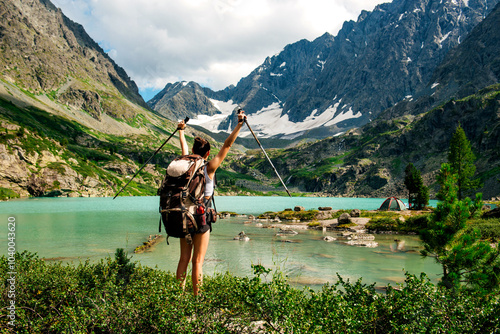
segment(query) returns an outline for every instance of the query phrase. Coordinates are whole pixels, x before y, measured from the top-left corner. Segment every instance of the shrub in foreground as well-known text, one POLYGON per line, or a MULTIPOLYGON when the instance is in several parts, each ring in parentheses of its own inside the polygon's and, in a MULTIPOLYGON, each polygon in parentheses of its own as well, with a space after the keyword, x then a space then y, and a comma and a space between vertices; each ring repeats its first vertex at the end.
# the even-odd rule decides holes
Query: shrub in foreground
MULTIPOLYGON (((236 277, 226 272, 204 278, 201 296, 195 297, 190 293, 182 291, 173 273, 131 264, 118 252, 115 259, 108 258, 94 264, 85 262, 75 266, 58 263, 48 264, 31 253, 16 254, 16 327, 9 326, 2 313, 1 331, 7 333, 57 333, 61 332, 108 333, 124 332, 129 333, 236 333, 260 331, 268 333, 408 333, 422 332, 479 333, 500 331, 500 304, 498 295, 482 295, 467 291, 449 291, 431 284, 424 273, 420 277, 408 275, 404 284, 397 287, 388 286, 385 294, 377 293, 373 285, 363 284, 361 280, 354 282, 344 281, 341 277, 334 285, 325 285, 320 291, 292 288, 282 274, 255 264, 253 277, 236 277)), ((9 305, 8 284, 3 280, 0 286, 3 305, 9 305)), ((8 260, 4 256, 0 260, 0 271, 7 272, 8 260)))

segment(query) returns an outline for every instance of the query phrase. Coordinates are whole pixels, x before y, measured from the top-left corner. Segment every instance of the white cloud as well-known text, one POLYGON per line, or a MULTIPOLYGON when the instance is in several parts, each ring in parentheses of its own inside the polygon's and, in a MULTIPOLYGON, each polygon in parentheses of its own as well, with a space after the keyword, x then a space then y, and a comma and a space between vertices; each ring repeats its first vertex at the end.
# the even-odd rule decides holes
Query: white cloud
POLYGON ((194 81, 216 90, 235 84, 263 62, 265 58, 282 50, 286 45, 304 38, 312 40, 326 32, 336 35, 344 21, 357 18, 362 9, 372 10, 379 0, 167 0, 51 0, 55 5, 61 8, 65 15, 84 26, 89 35, 103 47, 118 64, 123 67, 141 89, 162 89, 167 83, 181 80, 194 81))

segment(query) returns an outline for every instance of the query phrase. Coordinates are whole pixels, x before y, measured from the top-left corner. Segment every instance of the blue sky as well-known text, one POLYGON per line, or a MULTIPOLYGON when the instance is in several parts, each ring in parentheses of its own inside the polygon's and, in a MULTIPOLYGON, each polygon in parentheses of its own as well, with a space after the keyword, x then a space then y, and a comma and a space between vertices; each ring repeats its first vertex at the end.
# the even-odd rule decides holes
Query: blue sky
POLYGON ((120 65, 137 84, 144 99, 148 101, 168 83, 179 81, 195 81, 204 86, 219 90, 236 83, 263 62, 266 57, 279 53, 286 45, 304 39, 312 40, 327 32, 336 35, 345 20, 356 20, 362 9, 371 11, 378 4, 384 2, 379 0, 51 0, 70 19, 83 25, 88 34, 120 65))

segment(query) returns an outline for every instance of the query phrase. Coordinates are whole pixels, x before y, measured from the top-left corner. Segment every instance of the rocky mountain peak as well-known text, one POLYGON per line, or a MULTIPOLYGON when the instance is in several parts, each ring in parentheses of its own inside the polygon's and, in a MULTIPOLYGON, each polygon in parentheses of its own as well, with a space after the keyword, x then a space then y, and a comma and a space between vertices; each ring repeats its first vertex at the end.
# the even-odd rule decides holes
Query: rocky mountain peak
POLYGON ((137 106, 148 107, 139 94, 137 86, 121 67, 117 65, 85 31, 83 27, 68 18, 48 0, 9 0, 0 2, 0 37, 2 45, 0 56, 0 65, 7 80, 35 94, 49 93, 57 101, 72 104, 79 104, 78 100, 97 93, 101 99, 99 111, 120 118, 129 118, 134 116, 134 112, 118 101, 124 97, 137 106), (74 96, 76 101, 68 101, 68 96, 74 96), (65 94, 69 88, 73 93, 65 94))
POLYGON ((152 99, 147 103, 150 107, 160 114, 172 120, 177 120, 182 119, 187 116, 194 119, 197 115, 207 115, 212 116, 220 112, 205 94, 205 92, 201 86, 194 82, 188 82, 184 81, 171 84, 167 84, 165 88, 161 91, 152 99))
MULTIPOLYGON (((397 0, 378 5, 371 11, 362 11, 356 21, 347 21, 335 37, 327 33, 313 41, 302 40, 286 46, 279 54, 268 58, 233 88, 225 90, 224 94, 205 92, 210 98, 229 100, 245 109, 250 118, 258 113, 262 116, 251 121, 262 128, 263 135, 292 138, 303 135, 323 137, 345 131, 350 128, 360 126, 373 120, 384 110, 402 101, 413 99, 428 85, 434 71, 449 51, 464 41, 469 32, 488 15, 498 1, 430 0, 397 0), (276 127, 266 130, 265 123, 272 118, 276 127)), ((228 121, 222 121, 219 129, 227 129, 228 121)))

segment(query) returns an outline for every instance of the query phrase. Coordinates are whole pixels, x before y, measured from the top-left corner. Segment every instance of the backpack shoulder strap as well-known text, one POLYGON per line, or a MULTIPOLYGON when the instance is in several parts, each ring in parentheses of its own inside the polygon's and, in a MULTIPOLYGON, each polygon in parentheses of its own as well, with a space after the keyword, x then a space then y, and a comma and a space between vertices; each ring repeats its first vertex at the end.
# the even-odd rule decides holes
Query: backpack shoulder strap
POLYGON ((201 156, 193 154, 188 156, 189 157, 193 159, 196 159, 194 167, 193 172, 190 176, 190 177, 188 181, 186 184, 185 189, 187 189, 191 181, 196 174, 196 173, 198 170, 206 165, 206 162, 201 156))

